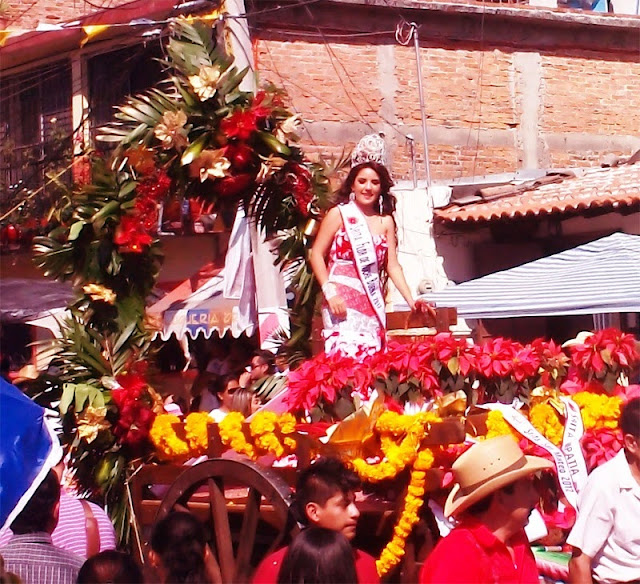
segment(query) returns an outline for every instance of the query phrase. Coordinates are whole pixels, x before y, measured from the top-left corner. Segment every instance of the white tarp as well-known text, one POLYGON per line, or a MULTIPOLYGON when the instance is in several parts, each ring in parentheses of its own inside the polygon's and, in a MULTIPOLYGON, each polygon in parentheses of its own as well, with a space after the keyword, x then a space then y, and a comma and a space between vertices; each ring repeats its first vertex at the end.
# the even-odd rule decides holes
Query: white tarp
POLYGON ((456 307, 460 318, 499 318, 633 312, 640 312, 640 236, 621 233, 616 233, 601 239, 513 268, 459 284, 441 291, 427 294, 421 297, 443 307, 456 307))

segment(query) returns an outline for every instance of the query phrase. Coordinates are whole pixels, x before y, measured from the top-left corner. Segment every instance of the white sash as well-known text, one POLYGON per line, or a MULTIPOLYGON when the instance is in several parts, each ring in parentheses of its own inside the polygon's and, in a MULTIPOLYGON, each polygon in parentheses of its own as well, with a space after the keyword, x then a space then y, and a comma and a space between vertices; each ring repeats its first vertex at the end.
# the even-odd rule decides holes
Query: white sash
POLYGON ((385 304, 381 289, 378 263, 374 243, 365 217, 353 201, 338 207, 342 216, 344 227, 352 247, 358 274, 367 295, 378 317, 383 328, 386 328, 386 321, 385 304))
POLYGON ((496 409, 501 411, 505 420, 522 435, 551 454, 554 460, 559 481, 560 486, 568 502, 574 509, 577 508, 578 493, 572 477, 570 466, 562 450, 556 446, 535 429, 527 419, 514 408, 509 405, 498 403, 492 403, 490 404, 484 404, 480 407, 488 409, 496 409))
POLYGON ((579 493, 587 480, 588 474, 580 441, 584 433, 584 428, 579 406, 570 398, 565 396, 559 397, 565 406, 565 414, 566 422, 563 436, 562 449, 565 455, 574 484, 579 493))

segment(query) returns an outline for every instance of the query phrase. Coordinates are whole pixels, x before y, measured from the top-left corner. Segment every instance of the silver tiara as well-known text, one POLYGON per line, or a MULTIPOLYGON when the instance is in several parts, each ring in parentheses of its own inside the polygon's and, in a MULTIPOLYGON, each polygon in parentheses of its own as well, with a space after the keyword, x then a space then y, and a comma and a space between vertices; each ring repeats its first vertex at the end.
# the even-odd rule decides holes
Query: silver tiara
POLYGON ((361 138, 351 154, 351 167, 367 162, 375 162, 386 166, 387 162, 386 157, 386 146, 382 137, 378 134, 370 134, 361 138))

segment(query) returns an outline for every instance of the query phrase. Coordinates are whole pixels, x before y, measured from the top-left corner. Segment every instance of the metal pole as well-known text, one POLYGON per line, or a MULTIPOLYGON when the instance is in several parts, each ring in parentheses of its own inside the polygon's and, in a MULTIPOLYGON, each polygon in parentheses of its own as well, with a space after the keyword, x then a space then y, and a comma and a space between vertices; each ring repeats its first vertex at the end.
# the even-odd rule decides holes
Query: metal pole
POLYGON ((417 187, 417 165, 415 149, 415 142, 413 136, 408 133, 406 137, 409 147, 412 166, 412 174, 413 188, 416 189, 417 187))
POLYGON ((428 141, 423 88, 423 81, 421 67, 420 49, 419 45, 418 28, 416 23, 411 23, 412 31, 414 42, 416 56, 418 84, 420 108, 422 126, 424 153, 424 158, 427 182, 427 186, 431 185, 428 145, 428 141))

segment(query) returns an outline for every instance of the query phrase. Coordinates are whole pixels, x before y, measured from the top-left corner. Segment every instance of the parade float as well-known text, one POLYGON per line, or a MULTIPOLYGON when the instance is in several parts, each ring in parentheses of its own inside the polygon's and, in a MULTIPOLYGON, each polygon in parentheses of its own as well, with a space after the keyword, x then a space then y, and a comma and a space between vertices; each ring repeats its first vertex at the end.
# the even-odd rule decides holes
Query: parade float
POLYGON ((117 144, 111 159, 90 156, 90 180, 71 191, 54 212, 56 222, 46 237, 35 239, 36 261, 48 277, 72 281, 76 294, 54 345, 57 374, 42 377, 32 388, 34 399, 61 412, 63 438, 74 483, 80 493, 105 503, 124 544, 129 543, 144 561, 147 526, 178 506, 187 507, 211 524, 211 538, 222 582, 243 581, 259 558, 295 532, 288 509, 295 471, 322 453, 342 457, 363 480, 365 494, 360 504, 378 518, 390 521, 377 563, 380 576, 393 578, 403 559, 419 557, 412 535, 430 513, 426 503, 430 493, 436 499, 451 486, 450 465, 472 442, 503 434, 513 435, 525 452, 552 458, 558 471, 541 508, 554 542, 560 545, 572 523, 577 491, 590 470, 616 453, 622 445, 617 421, 621 404, 633 390, 627 379, 640 360, 635 338, 612 328, 585 335, 562 346, 541 339, 525 345, 500 337, 477 345, 443 332, 405 343, 390 342, 382 352, 357 358, 322 354, 306 359, 290 373, 287 393, 276 412, 267 408, 247 420, 232 412, 218 426, 204 413, 191 413, 183 419, 165 412, 161 398, 149 382, 148 366, 155 325, 146 318, 145 307, 162 262, 158 236, 158 212, 187 200, 220 209, 240 207, 275 246, 275 261, 290 274, 296 295, 291 308, 292 347, 305 349, 318 290, 305 259, 318 220, 331 203, 329 164, 307 158, 294 141, 301 120, 286 108, 286 95, 270 86, 253 95, 238 90, 243 75, 213 40, 209 25, 181 18, 172 23, 166 54, 167 83, 128 100, 101 136, 117 144))

